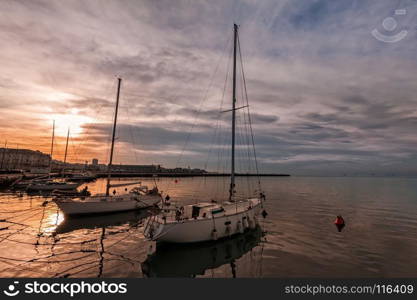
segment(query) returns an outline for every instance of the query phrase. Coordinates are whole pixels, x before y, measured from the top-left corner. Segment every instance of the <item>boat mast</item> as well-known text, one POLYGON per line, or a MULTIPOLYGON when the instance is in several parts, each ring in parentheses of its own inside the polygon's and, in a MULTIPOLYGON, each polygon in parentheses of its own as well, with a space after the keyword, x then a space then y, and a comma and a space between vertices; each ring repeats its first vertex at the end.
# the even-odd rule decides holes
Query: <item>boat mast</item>
POLYGON ((235 109, 236 103, 236 59, 237 43, 238 27, 235 23, 234 26, 234 37, 233 60, 233 85, 232 108, 232 142, 231 165, 231 180, 229 194, 229 201, 233 200, 233 198, 235 191, 235 134, 236 112, 236 107, 235 109))
POLYGON ((53 129, 52 133, 51 148, 50 155, 49 172, 49 177, 52 170, 52 159, 53 155, 54 141, 54 136, 55 124, 55 120, 53 120, 53 129))
POLYGON ((65 151, 64 160, 64 165, 62 174, 64 177, 64 173, 66 166, 66 164, 67 152, 69 139, 70 129, 68 126, 68 129, 66 143, 65 151))
POLYGON ((114 120, 112 136, 112 140, 111 147, 109 162, 108 167, 108 173, 106 189, 106 196, 109 196, 110 183, 111 173, 111 169, 113 157, 114 145, 116 129, 118 111, 119 101, 121 83, 122 79, 118 77, 118 84, 117 93, 116 104, 114 120))

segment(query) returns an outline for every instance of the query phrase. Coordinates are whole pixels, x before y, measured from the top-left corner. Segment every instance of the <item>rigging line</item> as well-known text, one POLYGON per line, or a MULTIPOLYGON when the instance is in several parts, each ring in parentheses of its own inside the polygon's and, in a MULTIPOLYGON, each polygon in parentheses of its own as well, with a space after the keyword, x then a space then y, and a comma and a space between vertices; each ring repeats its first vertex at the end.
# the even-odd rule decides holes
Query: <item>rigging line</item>
MULTIPOLYGON (((249 139, 249 135, 248 124, 245 111, 242 112, 243 118, 243 126, 245 134, 244 135, 245 140, 244 142, 246 147, 247 161, 247 170, 250 175, 252 173, 251 154, 250 144, 249 139)), ((252 191, 253 190, 251 177, 247 176, 246 178, 247 180, 248 192, 252 191)), ((242 76, 238 79, 240 79, 241 85, 241 89, 242 101, 244 105, 244 95, 243 82, 243 78, 242 76)), ((242 68, 240 68, 240 72, 242 75, 242 68)))
POLYGON ((256 150, 253 131, 251 118, 250 114, 250 110, 248 98, 246 80, 243 66, 242 55, 240 45, 239 35, 238 33, 237 39, 238 49, 242 73, 244 89, 245 91, 245 95, 248 113, 249 126, 250 128, 252 144, 254 157, 255 161, 255 166, 258 179, 258 184, 260 190, 261 188, 261 183, 259 173, 259 169, 257 159, 256 150))
MULTIPOLYGON (((179 97, 180 89, 176 88, 176 95, 175 93, 173 97, 159 97, 159 99, 165 99, 164 104, 168 103, 171 105, 175 105, 183 107, 185 106, 180 104, 176 103, 177 98, 179 97), (171 101, 166 101, 166 100, 170 100, 171 101)), ((173 122, 171 127, 176 127, 176 125, 180 119, 180 115, 178 114, 177 114, 173 122)), ((227 48, 231 40, 231 37, 226 37, 226 41, 225 45, 226 45, 224 49, 228 49, 227 48)), ((191 62, 189 59, 185 65, 183 65, 183 68, 187 69, 191 62)), ((176 130, 178 131, 182 131, 182 128, 186 126, 188 124, 183 124, 176 130)), ((184 88, 184 90, 190 85, 191 81, 189 81, 184 88)), ((224 50, 219 53, 219 58, 221 58, 221 54, 224 54, 224 50)), ((152 99, 158 99, 158 97, 152 97, 152 99)), ((165 117, 166 121, 167 117, 165 117)))
MULTIPOLYGON (((129 134, 133 144, 134 145, 136 146, 136 141, 133 134, 132 129, 132 124, 131 126, 129 111, 130 102, 127 98, 128 106, 126 108, 128 122, 129 134)), ((131 149, 134 155, 136 164, 138 164, 138 159, 136 151, 132 148, 134 148, 133 146, 131 149)))
MULTIPOLYGON (((76 148, 73 144, 73 150, 75 147, 74 156, 76 156, 77 157, 81 151, 84 146, 85 142, 86 142, 91 129, 92 129, 93 125, 97 124, 97 121, 101 121, 101 119, 97 116, 101 116, 101 112, 104 106, 105 105, 101 105, 97 104, 96 109, 98 106, 98 110, 95 115, 92 122, 88 123, 88 125, 86 131, 82 133, 82 139, 76 148)), ((112 83, 111 88, 109 88, 107 92, 104 93, 105 97, 102 98, 106 100, 110 97, 110 92, 114 90, 115 83, 112 79, 112 83)))
MULTIPOLYGON (((204 103, 208 96, 209 89, 210 89, 214 81, 215 76, 217 73, 221 61, 223 57, 223 55, 221 55, 217 65, 212 76, 209 84, 203 97, 198 110, 195 117, 190 131, 186 139, 185 145, 184 146, 182 152, 184 151, 188 143, 190 137, 193 131, 196 124, 196 120, 200 113, 204 103)), ((181 159, 182 157, 182 153, 180 157, 178 161, 178 163, 181 159)))
MULTIPOLYGON (((217 162, 215 162, 214 169, 215 169, 217 173, 221 173, 222 156, 223 146, 222 140, 224 137, 224 131, 222 127, 222 123, 220 123, 219 126, 219 132, 215 142, 217 146, 217 162)), ((216 198, 218 194, 219 192, 219 188, 217 184, 216 187, 216 198)), ((224 185, 225 181, 223 177, 221 177, 220 180, 224 185)), ((220 198, 224 196, 223 195, 222 193, 220 198)))
MULTIPOLYGON (((221 62, 222 61, 227 49, 231 43, 232 38, 231 36, 226 38, 226 42, 223 50, 219 52, 218 58, 218 62, 215 68, 208 86, 207 87, 205 92, 205 96, 201 99, 200 104, 199 110, 197 111, 191 128, 190 133, 192 132, 194 128, 195 122, 200 113, 202 106, 206 99, 208 95, 208 93, 214 81, 215 75, 221 62)), ((189 136, 187 136, 186 140, 185 140, 183 149, 180 155, 180 157, 175 166, 176 167, 178 167, 178 165, 182 157, 182 155, 185 150, 187 143, 188 145, 189 136)), ((177 114, 172 125, 172 126, 176 126, 176 125, 179 120, 180 116, 181 115, 177 114)), ((189 127, 189 124, 183 124, 179 129, 178 127, 177 131, 180 131, 188 125, 189 127)))
MULTIPOLYGON (((190 138, 194 130, 196 123, 196 121, 201 112, 204 103, 205 103, 208 96, 209 91, 213 83, 219 67, 222 60, 226 51, 222 51, 219 55, 219 58, 205 92, 204 96, 201 100, 190 130, 188 133, 180 154, 180 155, 175 165, 175 168, 177 168, 182 158, 189 141, 190 138)), ((170 188, 171 182, 169 182, 167 188, 166 187, 166 191, 167 193, 170 188)), ((227 49, 229 42, 232 39, 230 38, 227 43, 226 45, 226 49, 227 49)))
POLYGON ((217 131, 221 122, 220 120, 221 118, 220 117, 222 114, 223 106, 228 79, 229 73, 230 72, 229 68, 231 59, 231 55, 229 55, 229 56, 226 69, 227 70, 226 75, 225 81, 224 82, 222 94, 219 111, 216 118, 217 122, 216 123, 216 128, 214 133, 212 137, 211 144, 209 150, 208 155, 205 165, 206 168, 208 162, 211 151, 214 145, 214 143, 213 143, 218 133, 218 131, 217 131))
MULTIPOLYGON (((228 78, 230 70, 229 69, 231 58, 231 50, 229 55, 228 58, 226 69, 226 75, 225 80, 223 86, 222 96, 221 98, 219 111, 217 113, 215 130, 211 138, 211 141, 207 156, 203 169, 207 169, 208 161, 209 161, 212 150, 215 144, 215 139, 219 132, 219 128, 221 121, 220 121, 222 113, 225 95, 226 88, 227 86, 228 78)), ((200 189, 201 180, 199 180, 198 188, 195 190, 195 194, 198 193, 199 187, 200 189)))

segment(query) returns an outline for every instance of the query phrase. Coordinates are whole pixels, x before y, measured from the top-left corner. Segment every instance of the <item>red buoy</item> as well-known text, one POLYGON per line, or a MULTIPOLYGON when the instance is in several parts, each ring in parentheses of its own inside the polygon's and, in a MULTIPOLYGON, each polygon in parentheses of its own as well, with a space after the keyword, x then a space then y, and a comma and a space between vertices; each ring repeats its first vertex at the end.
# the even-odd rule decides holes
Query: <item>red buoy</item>
POLYGON ((335 220, 334 223, 337 228, 340 233, 345 226, 346 225, 344 220, 342 216, 338 215, 335 220))

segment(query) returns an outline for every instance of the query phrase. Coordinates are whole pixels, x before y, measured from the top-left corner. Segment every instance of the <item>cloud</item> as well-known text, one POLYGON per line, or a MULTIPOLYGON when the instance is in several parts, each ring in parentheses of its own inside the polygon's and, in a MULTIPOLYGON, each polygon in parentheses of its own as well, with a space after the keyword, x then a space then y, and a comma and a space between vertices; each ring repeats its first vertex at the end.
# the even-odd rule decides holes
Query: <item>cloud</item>
MULTIPOLYGON (((415 133, 417 128, 415 40, 417 17, 417 3, 410 1, 403 2, 359 0, 343 2, 326 0, 280 1, 149 1, 68 1, 61 3, 40 0, 32 1, 5 0, 0 3, 0 26, 2 74, 0 78, 0 98, 2 138, 14 143, 24 140, 27 145, 47 152, 52 118, 57 118, 58 149, 62 148, 67 126, 74 127, 71 159, 81 161, 95 157, 106 161, 116 94, 116 77, 123 77, 120 105, 116 161, 130 163, 159 163, 167 166, 184 165, 217 168, 218 160, 227 165, 230 137, 230 113, 220 113, 231 107, 231 42, 233 21, 240 24, 240 40, 245 67, 245 75, 259 160, 264 172, 288 172, 294 174, 329 174, 333 175, 382 173, 417 174, 415 133), (409 30, 408 36, 398 43, 388 44, 375 40, 370 33, 375 28, 382 31, 382 22, 388 15, 398 19, 398 29, 409 30), (407 8, 406 16, 394 16, 394 9, 407 8)), ((247 121, 240 110, 238 116, 240 138, 238 148, 240 158, 247 154, 243 135, 247 121)), ((238 76, 238 105, 245 105, 242 79, 238 76)))

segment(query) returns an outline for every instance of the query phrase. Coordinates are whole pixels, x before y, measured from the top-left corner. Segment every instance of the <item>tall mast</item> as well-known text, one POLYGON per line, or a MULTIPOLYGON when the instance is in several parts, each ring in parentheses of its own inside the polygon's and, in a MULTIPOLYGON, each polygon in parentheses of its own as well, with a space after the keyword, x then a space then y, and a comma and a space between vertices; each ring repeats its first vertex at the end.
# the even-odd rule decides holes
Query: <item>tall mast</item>
POLYGON ((66 143, 65 151, 64 160, 64 168, 62 174, 63 172, 63 177, 64 175, 64 171, 66 167, 66 164, 67 152, 69 139, 70 129, 68 126, 68 129, 66 143))
POLYGON ((109 162, 108 167, 108 173, 106 189, 106 193, 107 197, 109 195, 110 183, 111 173, 111 169, 113 157, 114 145, 116 129, 118 111, 119 101, 121 83, 122 79, 118 77, 118 84, 117 93, 116 104, 114 120, 112 136, 112 140, 111 147, 109 162))
MULTIPOLYGON (((49 170, 50 168, 49 173, 53 172, 52 171, 52 160, 54 144, 54 136, 55 124, 55 120, 53 120, 53 129, 52 133, 51 146, 50 157, 49 170)), ((50 174, 49 175, 50 177, 50 174)))
POLYGON ((233 60, 233 81, 232 116, 232 142, 231 165, 231 180, 229 194, 229 201, 232 200, 235 192, 235 134, 236 112, 236 107, 235 109, 236 103, 236 61, 237 43, 238 27, 235 23, 234 26, 234 37, 233 60))

